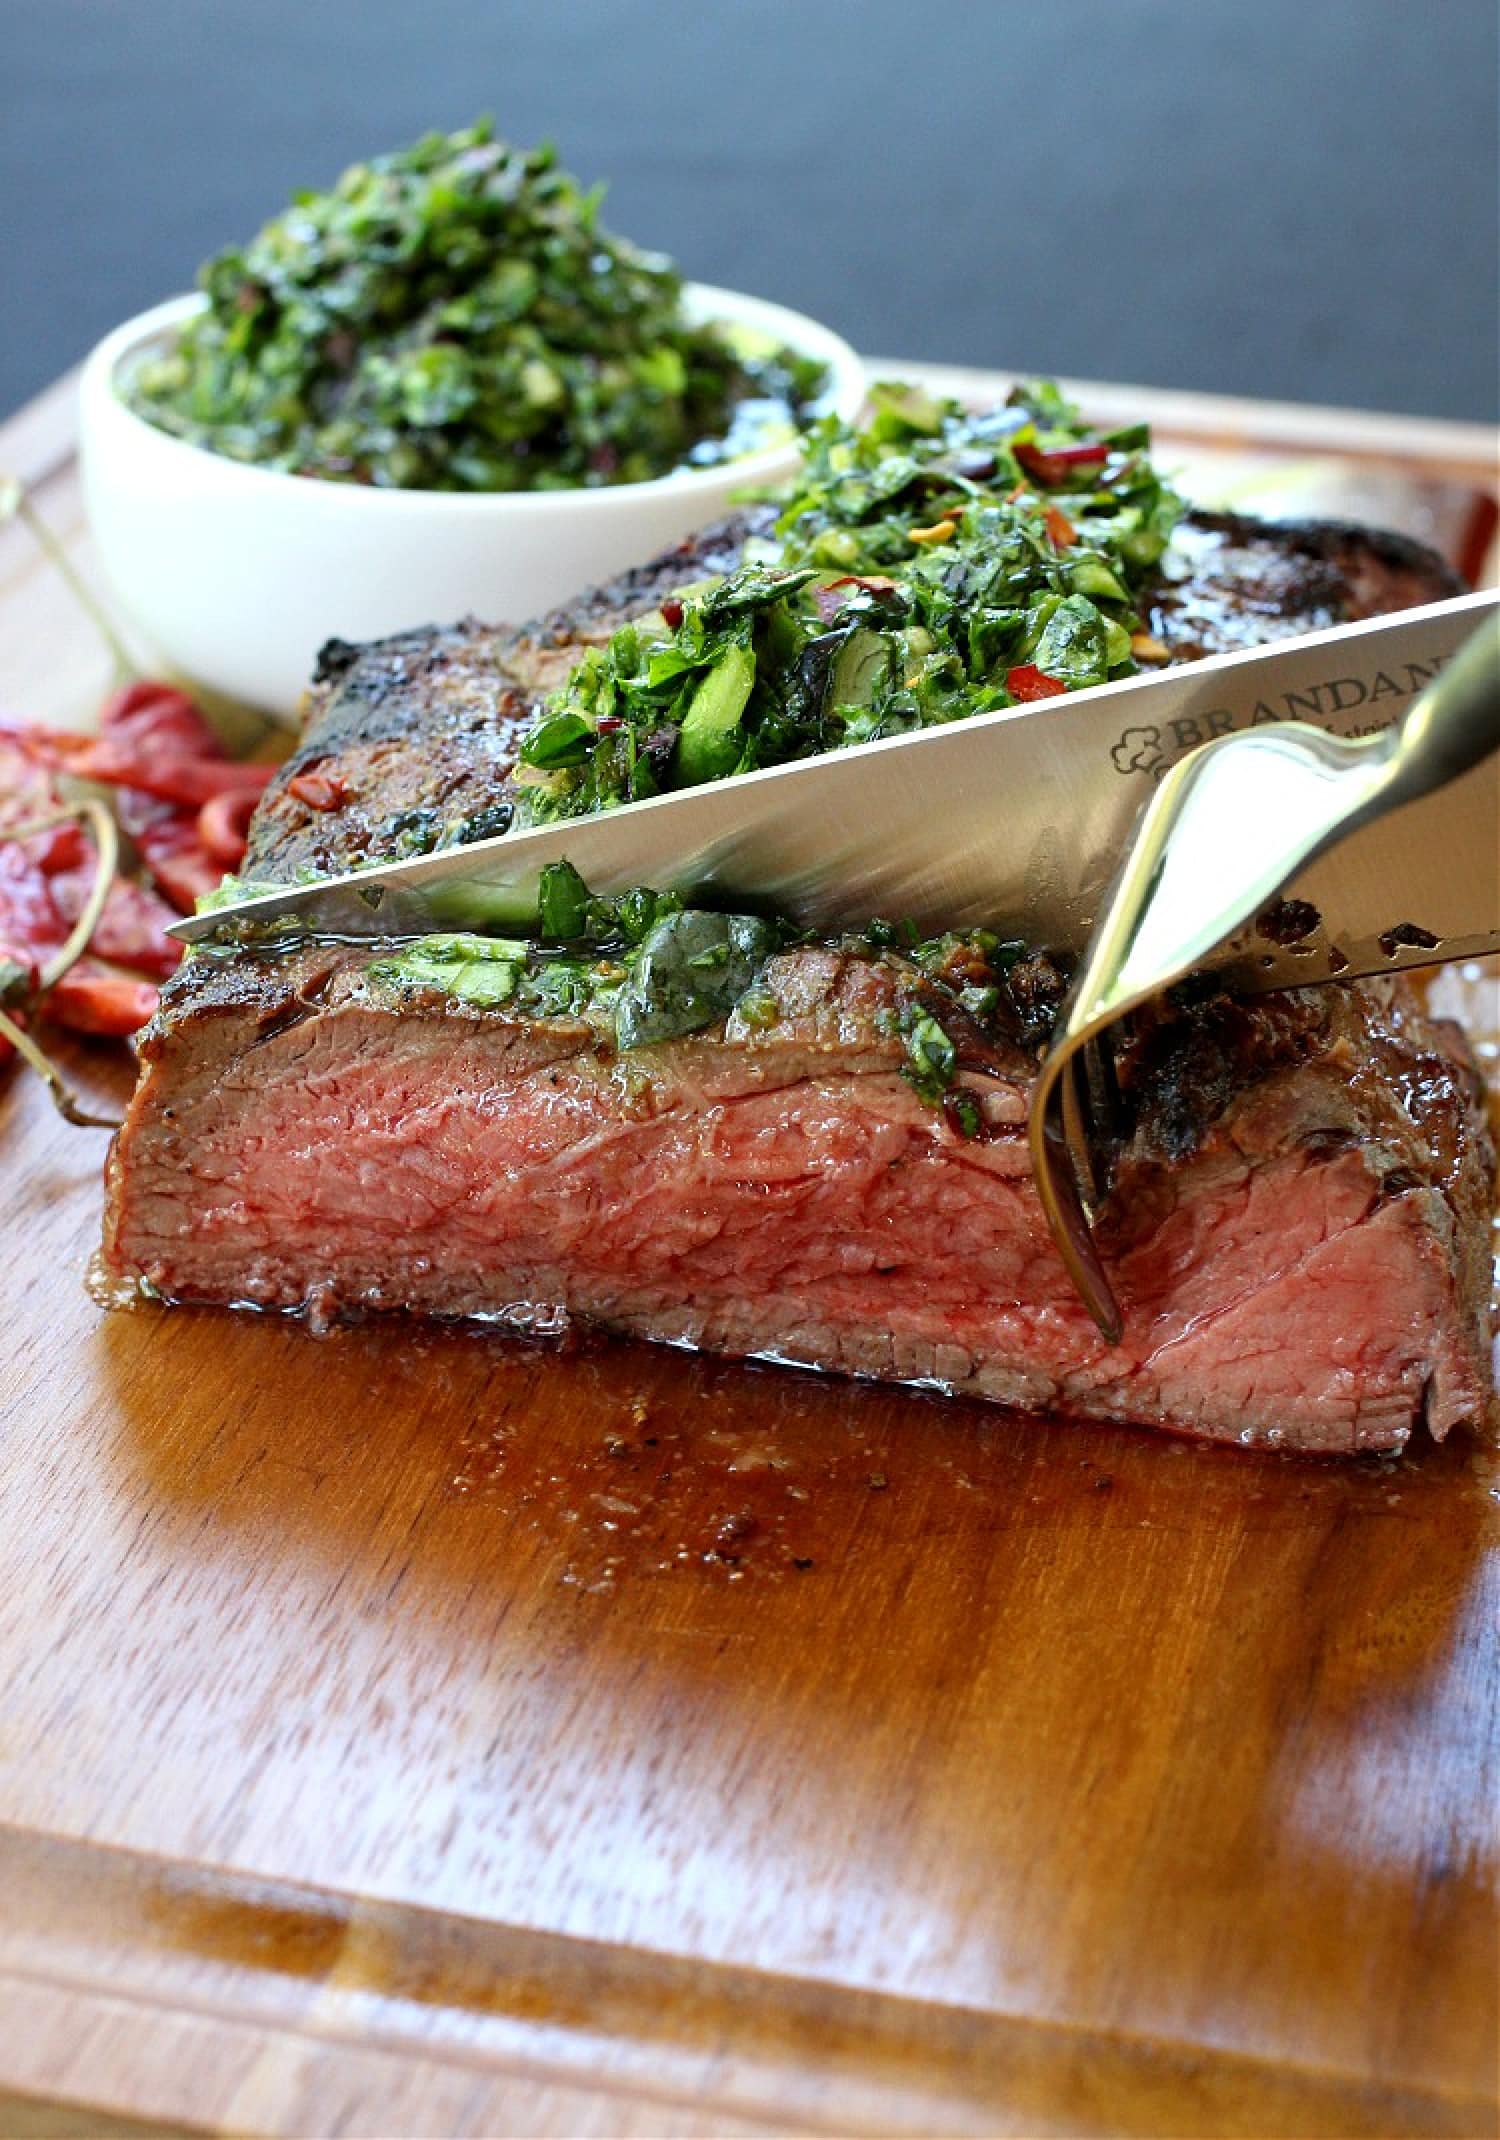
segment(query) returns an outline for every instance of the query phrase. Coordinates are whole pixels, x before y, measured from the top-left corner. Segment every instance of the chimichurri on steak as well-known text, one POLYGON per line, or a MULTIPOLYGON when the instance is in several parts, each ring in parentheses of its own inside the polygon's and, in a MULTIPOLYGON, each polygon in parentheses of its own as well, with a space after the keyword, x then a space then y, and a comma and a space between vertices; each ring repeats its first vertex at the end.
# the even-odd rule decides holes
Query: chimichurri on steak
POLYGON ((804 467, 776 522, 775 539, 750 546, 736 571, 663 600, 657 613, 625 623, 602 648, 588 650, 522 742, 516 776, 525 821, 543 822, 1111 680, 1168 658, 1135 607, 1183 509, 1151 463, 1145 426, 1098 433, 1048 383, 1019 387, 1007 406, 978 415, 906 387, 876 388, 874 420, 858 430, 828 417, 804 444, 804 467))

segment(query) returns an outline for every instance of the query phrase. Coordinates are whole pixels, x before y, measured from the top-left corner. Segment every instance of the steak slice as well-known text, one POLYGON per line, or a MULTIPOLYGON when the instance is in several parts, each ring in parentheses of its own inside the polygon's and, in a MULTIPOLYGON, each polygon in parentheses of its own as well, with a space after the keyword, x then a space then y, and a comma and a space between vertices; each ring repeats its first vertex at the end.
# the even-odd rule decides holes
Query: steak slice
POLYGON ((1131 1120, 1101 1241, 1126 1316, 1123 1344, 1106 1345, 1069 1288, 1029 1175, 1024 1126, 1032 1060, 1021 1047, 990 1049, 962 1081, 982 1115, 982 1134, 967 1137, 911 1088, 891 1015, 905 981, 895 955, 811 947, 778 953, 758 981, 754 1022, 737 1008, 714 1030, 623 1052, 596 1016, 527 1017, 380 979, 378 950, 311 946, 277 957, 193 957, 171 983, 141 1049, 145 1071, 110 1159, 105 1266, 158 1297, 332 1316, 391 1309, 549 1328, 561 1312, 612 1331, 1229 1441, 1338 1452, 1399 1447, 1424 1417, 1435 1436, 1481 1412, 1487 1381, 1487 1224, 1493 1156, 1460 1037, 1423 1016, 1401 980, 1159 1010, 1121 1062, 1131 1120))
MULTIPOLYGON (((735 569, 749 540, 769 536, 775 512, 766 506, 728 519, 521 631, 467 624, 416 631, 361 648, 335 640, 323 651, 300 744, 256 811, 244 873, 268 881, 307 869, 329 872, 506 830, 511 806, 509 773, 524 725, 586 647, 604 643, 620 622, 648 613, 675 589, 735 569), (297 795, 298 775, 336 772, 345 801, 330 811, 297 795)), ((1438 556, 1401 537, 1334 523, 1277 524, 1200 510, 1184 516, 1153 584, 1141 598, 1141 612, 1175 661, 1188 660, 1447 597, 1462 587, 1438 556)))

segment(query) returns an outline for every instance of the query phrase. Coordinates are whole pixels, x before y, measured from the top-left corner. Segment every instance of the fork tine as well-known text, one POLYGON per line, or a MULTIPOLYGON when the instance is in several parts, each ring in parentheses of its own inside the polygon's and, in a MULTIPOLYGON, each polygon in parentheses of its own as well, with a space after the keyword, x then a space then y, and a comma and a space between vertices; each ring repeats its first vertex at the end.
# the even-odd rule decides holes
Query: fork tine
MULTIPOLYGON (((1034 1174, 1052 1234, 1075 1286, 1106 1339, 1118 1343, 1124 1320, 1091 1233, 1088 1201, 1098 1208, 1106 1146, 1093 1115, 1085 1065, 1078 1060, 1082 1051, 1076 1044, 1058 1050, 1042 1070, 1041 1087, 1034 1099, 1030 1139, 1034 1174)), ((1107 1093, 1113 1088, 1112 1068, 1102 1087, 1107 1093)))
POLYGON ((1090 1036, 1079 1052, 1080 1080, 1088 1099, 1085 1127, 1093 1188, 1091 1218, 1096 1214, 1113 1186, 1119 1142, 1124 1118, 1124 1107, 1117 1076, 1113 1043, 1114 1028, 1105 1028, 1090 1036))
POLYGON ((1085 1046, 1067 1059, 1059 1083, 1059 1099, 1064 1141, 1074 1181, 1086 1210, 1095 1212, 1102 1198, 1095 1128, 1085 1046))
POLYGON ((1109 1175, 1113 1178, 1115 1153, 1125 1114, 1125 1110, 1117 1073, 1115 1040, 1121 1026, 1109 1026, 1095 1033, 1084 1048, 1089 1065, 1091 1086, 1096 1102, 1096 1118, 1102 1126, 1109 1158, 1109 1175))

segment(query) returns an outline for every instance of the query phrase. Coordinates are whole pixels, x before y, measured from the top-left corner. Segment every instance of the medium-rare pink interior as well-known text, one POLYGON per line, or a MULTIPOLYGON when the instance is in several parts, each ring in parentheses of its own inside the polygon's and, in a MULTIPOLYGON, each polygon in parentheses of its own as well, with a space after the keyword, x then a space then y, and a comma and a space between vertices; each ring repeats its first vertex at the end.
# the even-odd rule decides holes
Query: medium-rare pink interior
POLYGON ((900 1075, 900 1049, 871 1016, 871 979, 816 953, 783 955, 773 982, 790 1015, 768 1034, 718 1033, 621 1053, 585 1019, 538 1020, 389 996, 350 952, 259 962, 252 982, 196 961, 176 984, 113 1163, 107 1261, 165 1297, 337 1314, 383 1308, 528 1322, 559 1308, 617 1331, 947 1388, 1016 1404, 1127 1419, 1221 1439, 1343 1450, 1397 1446, 1423 1417, 1437 1434, 1483 1407, 1484 1270, 1464 1236, 1482 1235, 1491 1153, 1450 1035, 1420 1017, 1402 984, 1317 992, 1230 1078, 1226 1103, 1183 1153, 1184 1127, 1163 1096, 1163 1056, 1122 1167, 1103 1238, 1127 1319, 1123 1345, 1106 1345, 1075 1298, 1047 1234, 1024 1152, 1025 1071, 971 1081, 987 1117, 984 1138, 964 1137, 900 1075))

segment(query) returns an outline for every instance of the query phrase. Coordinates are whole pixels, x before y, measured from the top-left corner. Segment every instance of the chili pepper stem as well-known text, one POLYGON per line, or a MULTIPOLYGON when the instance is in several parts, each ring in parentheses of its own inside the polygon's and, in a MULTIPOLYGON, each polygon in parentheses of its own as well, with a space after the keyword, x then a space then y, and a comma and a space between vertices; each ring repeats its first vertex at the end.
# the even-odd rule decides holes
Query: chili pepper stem
POLYGON ((0 1034, 44 1081, 59 1113, 71 1124, 82 1127, 120 1128, 123 1118, 92 1113, 82 1106, 55 1066, 29 1033, 5 1012, 0 1009, 0 1034))
POLYGON ((136 665, 103 607, 81 576, 65 548, 33 504, 24 484, 17 478, 0 478, 0 521, 13 516, 21 520, 91 620, 111 654, 117 683, 125 682, 136 674, 136 665))

